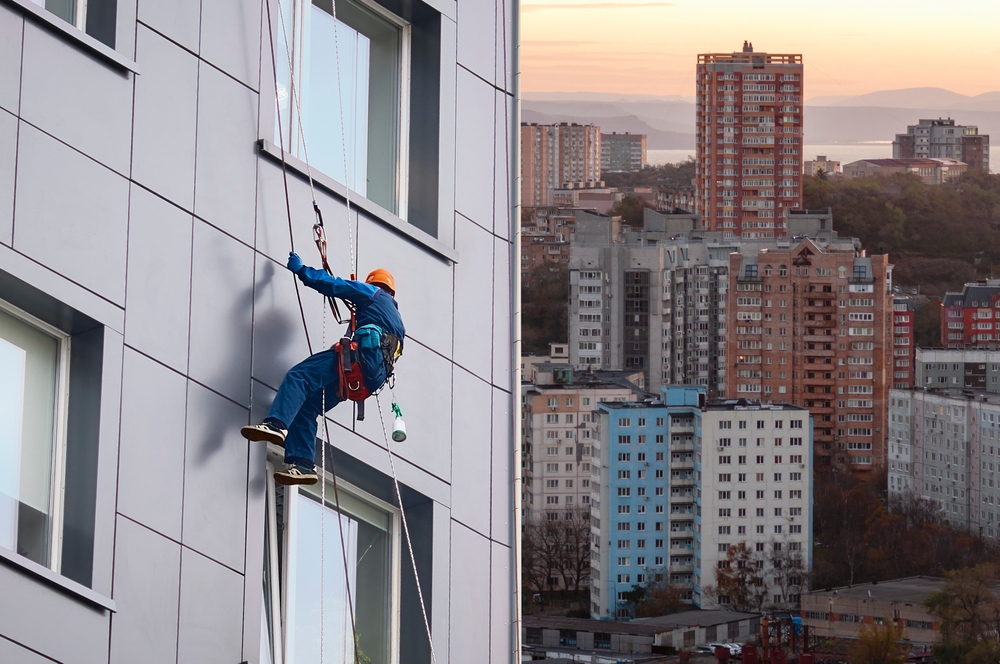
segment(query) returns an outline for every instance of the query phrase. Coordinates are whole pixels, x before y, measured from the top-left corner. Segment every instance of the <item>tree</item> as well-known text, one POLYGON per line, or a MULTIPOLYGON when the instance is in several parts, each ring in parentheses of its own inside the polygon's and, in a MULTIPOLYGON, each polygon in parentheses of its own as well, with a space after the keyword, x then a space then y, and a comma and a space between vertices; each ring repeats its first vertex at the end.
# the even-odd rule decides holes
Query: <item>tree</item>
POLYGON ((551 262, 544 262, 532 269, 529 278, 522 287, 522 339, 523 351, 527 353, 548 353, 550 343, 568 341, 568 321, 569 275, 568 266, 551 262))
POLYGON ((734 611, 749 612, 760 612, 767 598, 767 588, 764 577, 764 557, 748 547, 745 541, 728 547, 727 556, 716 570, 716 586, 706 587, 705 591, 719 603, 729 605, 734 611))
POLYGON ((857 639, 849 651, 851 664, 904 664, 908 656, 908 647, 903 641, 905 637, 905 630, 903 626, 895 623, 890 617, 886 616, 882 625, 872 623, 863 625, 859 631, 857 639))
POLYGON ((786 537, 784 541, 770 540, 770 550, 766 556, 766 560, 772 570, 773 582, 770 587, 770 594, 780 596, 780 601, 774 601, 770 603, 771 608, 778 610, 788 610, 797 608, 799 604, 799 597, 805 582, 805 567, 801 549, 792 549, 793 543, 786 537))
POLYGON ((647 582, 640 597, 635 601, 635 614, 636 618, 661 616, 680 611, 687 607, 684 597, 684 592, 681 588, 670 583, 668 571, 663 568, 656 569, 645 568, 645 576, 647 582))
POLYGON ((579 508, 572 510, 549 511, 528 519, 522 532, 522 576, 528 592, 536 593, 558 590, 560 583, 563 589, 577 593, 585 586, 590 574, 590 535, 589 508, 579 508))
POLYGON ((994 591, 999 576, 996 563, 985 563, 973 567, 955 570, 945 575, 945 584, 941 590, 930 595, 924 602, 925 607, 941 620, 940 643, 934 646, 935 659, 942 664, 975 664, 1000 661, 1000 599, 994 591))
POLYGON ((921 347, 937 347, 942 344, 941 333, 941 300, 933 300, 926 303, 914 312, 914 345, 921 347))
POLYGON ((610 212, 611 216, 621 216, 623 223, 636 227, 643 227, 644 209, 650 207, 642 198, 632 195, 625 195, 611 207, 610 212))

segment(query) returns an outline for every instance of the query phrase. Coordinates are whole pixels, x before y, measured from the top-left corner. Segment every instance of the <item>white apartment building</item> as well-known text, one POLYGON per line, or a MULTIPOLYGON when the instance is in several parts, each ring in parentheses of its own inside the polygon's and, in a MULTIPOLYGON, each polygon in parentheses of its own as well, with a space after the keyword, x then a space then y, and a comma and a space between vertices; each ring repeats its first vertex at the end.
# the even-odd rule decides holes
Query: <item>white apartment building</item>
POLYGON ((762 570, 767 588, 765 606, 790 607, 797 604, 811 570, 813 465, 812 424, 808 409, 785 405, 761 405, 750 402, 732 400, 708 407, 701 412, 701 437, 696 437, 695 474, 700 480, 696 494, 695 548, 696 552, 695 582, 696 602, 703 608, 717 608, 728 603, 728 598, 709 591, 716 583, 716 570, 726 564, 729 548, 742 542, 753 551, 755 565, 762 570), (788 562, 799 564, 788 569, 788 562))
POLYGON ((888 491, 895 496, 915 495, 934 502, 939 506, 943 518, 955 526, 968 528, 986 537, 1000 538, 1000 395, 986 391, 954 388, 935 391, 890 390, 888 491))

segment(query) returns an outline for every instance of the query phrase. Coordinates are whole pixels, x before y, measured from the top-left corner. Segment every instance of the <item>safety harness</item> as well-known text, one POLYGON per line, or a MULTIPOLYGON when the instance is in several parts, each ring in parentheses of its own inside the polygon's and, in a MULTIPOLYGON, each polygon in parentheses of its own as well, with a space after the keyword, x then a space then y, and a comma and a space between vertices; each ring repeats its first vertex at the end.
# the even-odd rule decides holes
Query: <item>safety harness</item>
MULTIPOLYGON (((354 305, 344 299, 344 303, 350 314, 346 320, 341 315, 335 297, 328 297, 331 310, 339 324, 348 324, 347 334, 332 347, 340 357, 337 370, 339 379, 338 396, 343 400, 349 400, 357 403, 357 419, 360 421, 365 419, 365 400, 373 394, 365 385, 361 361, 361 346, 357 338, 358 331, 354 305)), ((379 335, 379 346, 386 374, 383 385, 390 382, 394 375, 394 363, 402 355, 403 343, 398 337, 374 325, 365 325, 362 330, 369 328, 379 335)), ((313 228, 314 241, 320 254, 323 268, 329 274, 333 274, 328 262, 326 234, 321 211, 318 205, 313 202, 316 219, 313 228)), ((356 275, 352 273, 351 280, 356 279, 356 275)), ((381 390, 381 385, 375 392, 381 390)))

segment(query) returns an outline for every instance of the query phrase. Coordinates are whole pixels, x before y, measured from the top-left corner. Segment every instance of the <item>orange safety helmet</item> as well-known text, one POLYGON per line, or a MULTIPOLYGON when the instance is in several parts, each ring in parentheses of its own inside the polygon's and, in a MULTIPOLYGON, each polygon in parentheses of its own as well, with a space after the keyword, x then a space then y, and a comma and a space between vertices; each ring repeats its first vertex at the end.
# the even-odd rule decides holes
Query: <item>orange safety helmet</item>
POLYGON ((378 286, 383 286, 394 294, 396 289, 395 288, 394 279, 391 273, 386 270, 381 268, 377 268, 369 273, 364 282, 378 286))

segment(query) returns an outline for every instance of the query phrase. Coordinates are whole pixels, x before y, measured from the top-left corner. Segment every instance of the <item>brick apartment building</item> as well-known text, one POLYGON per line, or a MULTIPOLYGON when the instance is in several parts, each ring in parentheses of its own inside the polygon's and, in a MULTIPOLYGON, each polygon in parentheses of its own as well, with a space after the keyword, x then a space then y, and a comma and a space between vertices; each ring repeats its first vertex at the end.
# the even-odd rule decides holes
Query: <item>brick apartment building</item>
POLYGON ((755 53, 751 44, 744 42, 743 52, 702 54, 698 56, 696 87, 696 173, 697 203, 695 211, 701 214, 708 228, 745 238, 771 238, 785 235, 783 224, 785 208, 801 208, 803 111, 803 68, 802 55, 755 53))
POLYGON ((552 190, 564 187, 567 183, 582 183, 587 186, 595 186, 601 176, 601 134, 599 126, 570 123, 543 125, 532 123, 521 123, 521 204, 526 207, 552 205, 552 190))
POLYGON ((942 301, 941 322, 941 345, 946 348, 995 348, 1000 338, 1000 279, 994 279, 983 282, 965 284, 960 293, 946 293, 942 301))
POLYGON ((815 456, 817 468, 846 465, 855 470, 867 470, 885 460, 885 427, 892 342, 891 267, 884 255, 867 256, 856 240, 829 240, 825 242, 806 238, 789 244, 788 248, 730 255, 730 286, 726 308, 726 396, 789 403, 809 408, 815 420, 815 456))
POLYGON ((914 327, 914 309, 912 300, 907 296, 895 295, 893 299, 893 367, 892 384, 895 389, 912 389, 915 384, 916 373, 915 358, 914 327))

